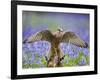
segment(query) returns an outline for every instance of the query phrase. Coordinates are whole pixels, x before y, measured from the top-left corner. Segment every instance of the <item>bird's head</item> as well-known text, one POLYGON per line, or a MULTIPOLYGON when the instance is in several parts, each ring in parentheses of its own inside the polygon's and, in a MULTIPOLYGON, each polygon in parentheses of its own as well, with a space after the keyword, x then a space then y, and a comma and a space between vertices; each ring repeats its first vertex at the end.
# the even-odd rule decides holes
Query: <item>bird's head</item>
POLYGON ((59 32, 63 32, 64 31, 62 27, 59 27, 58 30, 59 32))

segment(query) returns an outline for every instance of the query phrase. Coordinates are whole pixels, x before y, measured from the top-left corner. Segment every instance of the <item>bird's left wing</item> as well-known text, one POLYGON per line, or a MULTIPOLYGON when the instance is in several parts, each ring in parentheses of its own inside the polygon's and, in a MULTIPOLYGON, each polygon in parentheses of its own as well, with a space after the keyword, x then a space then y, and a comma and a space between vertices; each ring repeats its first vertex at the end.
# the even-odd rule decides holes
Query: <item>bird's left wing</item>
POLYGON ((23 43, 31 43, 36 41, 43 40, 51 42, 51 41, 53 37, 52 33, 48 30, 45 30, 38 32, 34 34, 25 40, 24 41, 23 43))
POLYGON ((84 48, 88 47, 88 44, 85 42, 79 37, 74 33, 72 32, 64 32, 63 36, 62 37, 61 42, 67 42, 68 44, 68 42, 80 47, 84 47, 84 48))

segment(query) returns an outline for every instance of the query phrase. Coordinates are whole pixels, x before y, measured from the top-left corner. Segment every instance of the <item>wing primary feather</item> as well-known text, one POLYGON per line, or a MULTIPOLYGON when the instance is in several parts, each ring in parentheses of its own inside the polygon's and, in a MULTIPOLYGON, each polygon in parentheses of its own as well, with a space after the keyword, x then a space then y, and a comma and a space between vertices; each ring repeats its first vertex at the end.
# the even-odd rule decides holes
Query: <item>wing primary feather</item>
POLYGON ((26 39, 23 41, 24 45, 27 41, 27 39, 26 39))
POLYGON ((85 41, 85 48, 88 48, 89 47, 87 43, 85 41))

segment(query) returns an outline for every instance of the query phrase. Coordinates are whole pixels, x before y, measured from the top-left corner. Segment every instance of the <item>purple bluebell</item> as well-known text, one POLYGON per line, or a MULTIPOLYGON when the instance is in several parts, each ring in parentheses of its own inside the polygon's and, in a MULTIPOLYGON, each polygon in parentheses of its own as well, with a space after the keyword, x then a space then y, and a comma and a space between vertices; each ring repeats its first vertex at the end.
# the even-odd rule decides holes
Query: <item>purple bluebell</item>
POLYGON ((83 59, 81 59, 78 63, 78 65, 82 66, 86 64, 85 60, 83 59))
POLYGON ((83 54, 86 56, 90 55, 89 54, 89 50, 86 48, 82 48, 83 54))
POLYGON ((41 64, 41 61, 37 61, 36 64, 41 64))
POLYGON ((86 61, 85 57, 83 57, 79 60, 78 65, 82 66, 87 64, 86 61))
POLYGON ((79 50, 78 47, 72 44, 68 43, 62 43, 61 46, 62 51, 64 54, 68 54, 71 58, 76 58, 78 55, 79 50))

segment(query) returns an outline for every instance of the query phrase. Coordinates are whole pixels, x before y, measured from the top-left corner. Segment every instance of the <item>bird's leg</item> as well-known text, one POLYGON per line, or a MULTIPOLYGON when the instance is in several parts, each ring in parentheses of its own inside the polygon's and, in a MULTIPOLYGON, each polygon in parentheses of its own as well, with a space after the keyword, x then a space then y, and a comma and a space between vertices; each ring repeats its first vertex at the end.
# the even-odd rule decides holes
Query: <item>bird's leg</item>
POLYGON ((58 60, 57 67, 61 67, 62 65, 61 60, 61 56, 60 49, 58 47, 56 51, 57 52, 58 60))
POLYGON ((48 58, 49 57, 45 56, 46 61, 48 62, 48 58))
POLYGON ((60 55, 60 61, 62 61, 65 57, 65 56, 59 47, 60 55))
POLYGON ((62 61, 64 59, 65 55, 61 58, 60 57, 60 61, 62 61))

